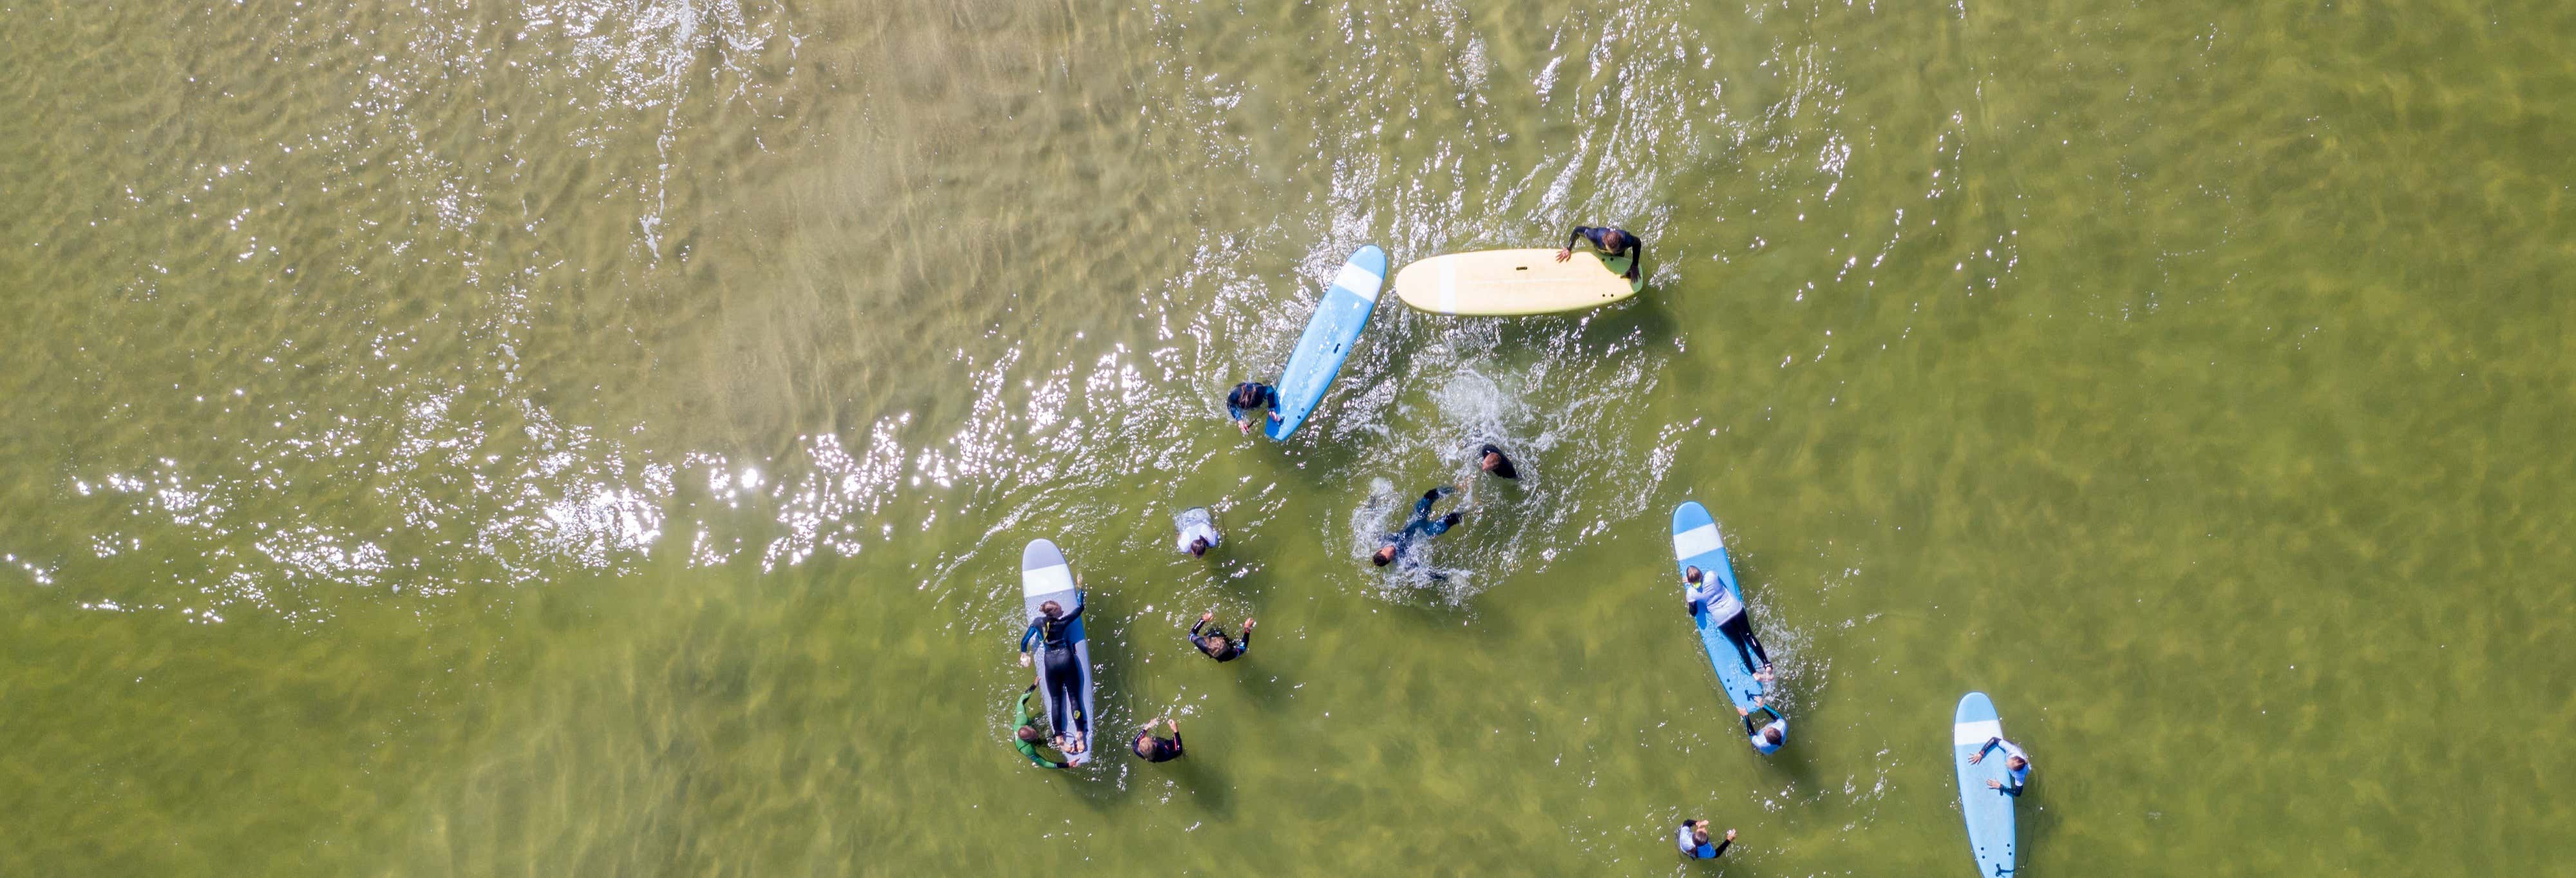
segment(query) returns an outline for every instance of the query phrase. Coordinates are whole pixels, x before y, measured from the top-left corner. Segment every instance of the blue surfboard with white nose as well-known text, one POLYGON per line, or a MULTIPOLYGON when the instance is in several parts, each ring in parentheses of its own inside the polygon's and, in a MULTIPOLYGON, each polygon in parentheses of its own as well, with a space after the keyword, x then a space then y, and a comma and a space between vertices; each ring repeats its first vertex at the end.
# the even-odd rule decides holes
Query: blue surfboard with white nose
POLYGON ((1986 785, 1986 780, 2005 781, 2009 773, 2000 750, 1973 764, 1969 760, 1990 740, 2001 736, 2000 718, 1987 695, 1973 691, 1962 698, 1954 714, 1953 747, 1962 810, 1979 875, 1988 878, 2004 878, 2014 873, 2016 856, 2016 829, 2013 796, 1986 785))
POLYGON ((1321 402, 1354 345, 1366 327, 1383 286, 1387 263, 1385 252, 1373 245, 1363 245, 1346 260, 1315 310, 1276 386, 1280 419, 1265 426, 1265 433, 1274 440, 1285 440, 1303 424, 1321 402))
MULTIPOLYGON (((1714 577, 1741 603, 1743 599, 1717 524, 1705 508, 1697 502, 1684 502, 1673 511, 1672 536, 1678 572, 1697 566, 1705 577, 1714 577)), ((1704 606, 1693 610, 1693 620, 1704 649, 1725 693, 1736 708, 1747 711, 1755 710, 1767 687, 1745 668, 1743 654, 1718 625, 1724 620, 1710 618, 1704 606)), ((1684 580, 1680 586, 1682 595, 1687 595, 1691 587, 1684 580)))

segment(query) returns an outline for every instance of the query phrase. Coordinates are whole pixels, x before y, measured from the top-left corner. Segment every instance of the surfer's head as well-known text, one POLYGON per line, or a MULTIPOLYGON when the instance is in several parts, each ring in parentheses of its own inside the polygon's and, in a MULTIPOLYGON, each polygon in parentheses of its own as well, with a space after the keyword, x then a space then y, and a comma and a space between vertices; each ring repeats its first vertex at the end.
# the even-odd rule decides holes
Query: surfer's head
POLYGON ((1381 567, 1391 564, 1396 557, 1396 547, 1391 544, 1382 547, 1372 554, 1371 559, 1374 564, 1381 567))
POLYGON ((1700 568, 1694 565, 1686 568, 1684 576, 1686 582, 1692 585, 1700 585, 1703 581, 1704 575, 1700 568))
POLYGON ((2028 764, 2027 760, 2021 756, 2010 756, 2006 763, 2008 769, 2019 770, 2026 768, 2028 764))
POLYGON ((1500 452, 1489 450, 1483 454, 1480 460, 1480 468, 1487 472, 1492 472, 1500 466, 1504 459, 1500 452))
POLYGON ((1230 645, 1231 641, 1227 635, 1221 632, 1211 633, 1208 638, 1214 651, 1222 652, 1230 645))
POLYGON ((1702 821, 1693 827, 1692 834, 1693 841, 1698 844, 1706 844, 1710 839, 1710 833, 1706 822, 1702 821))
POLYGON ((1196 557, 1203 557, 1211 545, 1205 536, 1194 537, 1189 546, 1189 552, 1196 557))
POLYGON ((1601 247, 1608 251, 1615 252, 1625 249, 1630 237, 1623 231, 1616 229, 1604 230, 1601 239, 1601 247))
POLYGON ((1062 612, 1062 607, 1057 601, 1049 600, 1041 604, 1040 609, 1041 613, 1049 618, 1055 618, 1060 616, 1062 612))
POLYGON ((1782 729, 1776 725, 1764 728, 1762 735, 1765 741, 1773 745, 1781 745, 1785 739, 1785 735, 1782 729))
POLYGON ((1035 724, 1019 726, 1016 734, 1019 740, 1034 744, 1044 739, 1044 734, 1035 726, 1035 724))

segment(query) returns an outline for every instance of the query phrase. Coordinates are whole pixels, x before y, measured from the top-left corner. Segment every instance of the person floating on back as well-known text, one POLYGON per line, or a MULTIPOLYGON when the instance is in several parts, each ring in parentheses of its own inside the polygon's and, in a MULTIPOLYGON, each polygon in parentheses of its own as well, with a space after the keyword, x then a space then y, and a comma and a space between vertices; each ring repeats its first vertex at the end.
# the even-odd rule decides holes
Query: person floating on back
POLYGON ((1069 753, 1080 753, 1086 745, 1090 719, 1082 712, 1083 668, 1073 648, 1070 631, 1072 623, 1083 613, 1079 605, 1070 613, 1064 613, 1059 602, 1050 600, 1041 604, 1041 618, 1031 622, 1020 641, 1020 661, 1024 667, 1031 663, 1030 649, 1033 639, 1044 647, 1046 695, 1053 717, 1071 717, 1075 729, 1057 729, 1067 742, 1064 749, 1069 753))
POLYGON ((1416 542, 1441 535, 1461 521, 1462 514, 1454 510, 1436 521, 1429 516, 1436 500, 1455 492, 1455 487, 1441 486, 1425 492, 1415 505, 1412 517, 1402 530, 1388 535, 1384 543, 1371 557, 1374 564, 1382 567, 1391 564, 1416 542))
POLYGON ((1756 697, 1754 709, 1767 714, 1771 717, 1769 722, 1757 728, 1752 717, 1752 712, 1740 707, 1738 711, 1751 742, 1758 752, 1766 755, 1776 752, 1784 744, 1787 724, 1785 718, 1777 711, 1763 702, 1762 698, 1756 697))
POLYGON ((1172 735, 1167 739, 1154 736, 1151 731, 1155 722, 1150 722, 1137 732, 1131 744, 1131 748, 1135 754, 1149 762, 1158 763, 1181 758, 1184 754, 1182 741, 1176 722, 1166 718, 1158 720, 1166 725, 1172 735))
POLYGON ((1746 669, 1756 680, 1767 681, 1771 679, 1771 663, 1764 648, 1751 630, 1745 605, 1718 579, 1706 576, 1700 568, 1692 566, 1685 570, 1685 581, 1692 587, 1686 595, 1690 612, 1696 615, 1704 606, 1709 616, 1736 647, 1746 669))
POLYGON ((1019 698, 1014 745, 1019 752, 1041 768, 1060 769, 1069 767, 1065 761, 1047 758, 1039 749, 1042 743, 1060 748, 1066 745, 1060 736, 1051 742, 1039 726, 1037 714, 1029 702, 1037 693, 1037 685, 1031 684, 1019 698))
POLYGON ((1623 277, 1632 281, 1638 280, 1642 261, 1642 243, 1637 236, 1623 229, 1608 227, 1576 227, 1570 235, 1566 246, 1557 252, 1556 261, 1563 262, 1569 260, 1577 243, 1587 241, 1607 259, 1627 254, 1632 259, 1623 277))
POLYGON ((1478 455, 1479 468, 1484 472, 1508 480, 1517 480, 1517 473, 1512 463, 1497 446, 1488 443, 1483 446, 1478 455))
POLYGON ((1202 615, 1188 630, 1188 638, 1198 650, 1219 662, 1231 661, 1248 653, 1250 638, 1256 622, 1248 616, 1242 623, 1239 637, 1229 638, 1219 625, 1202 637, 1201 630, 1214 620, 1214 614, 1210 612, 1202 615))
POLYGON ((1988 750, 2000 748, 2006 755, 2007 780, 2003 781, 1987 780, 1987 786, 2012 796, 2020 796, 2025 788, 2031 765, 2022 749, 2004 738, 1997 736, 1989 739, 1977 752, 1969 757, 1968 762, 1972 764, 1980 763, 1988 750))
POLYGON ((1729 829, 1715 846, 1710 844, 1711 835, 1708 822, 1704 820, 1684 820, 1681 825, 1676 837, 1677 846, 1685 857, 1692 859, 1715 859, 1725 852, 1738 835, 1735 829, 1729 829))
POLYGON ((1227 396, 1227 406, 1230 417, 1237 423, 1240 432, 1248 434, 1254 425, 1250 412, 1260 409, 1268 409, 1268 420, 1274 424, 1283 420, 1277 409, 1280 403, 1277 393, 1271 386, 1256 382, 1245 382, 1237 385, 1227 396))
POLYGON ((1181 513, 1175 518, 1178 534, 1176 546, 1179 551, 1187 552, 1195 557, 1204 557, 1208 550, 1221 543, 1221 536, 1213 524, 1211 513, 1204 507, 1194 507, 1181 513))

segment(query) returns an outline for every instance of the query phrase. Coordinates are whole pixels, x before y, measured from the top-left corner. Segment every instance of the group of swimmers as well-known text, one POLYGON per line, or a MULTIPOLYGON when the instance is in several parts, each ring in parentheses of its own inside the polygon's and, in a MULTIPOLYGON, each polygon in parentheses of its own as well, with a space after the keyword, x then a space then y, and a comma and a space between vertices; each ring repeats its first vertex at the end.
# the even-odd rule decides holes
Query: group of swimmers
MULTIPOLYGON (((1047 694, 1057 716, 1074 716, 1076 728, 1049 735, 1041 725, 1045 714, 1029 706, 1040 686, 1032 684, 1019 700, 1015 747, 1034 764, 1046 768, 1065 768, 1066 761, 1045 756, 1039 746, 1042 741, 1065 753, 1081 754, 1088 745, 1089 718, 1083 715, 1080 687, 1083 672, 1065 632, 1082 610, 1065 613, 1057 602, 1047 601, 1021 637, 1021 664, 1030 666, 1032 643, 1045 647, 1047 694)), ((1748 673, 1761 682, 1774 680, 1773 664, 1751 626, 1745 603, 1718 579, 1691 565, 1683 573, 1688 611, 1695 616, 1705 610, 1735 648, 1748 673)), ((1434 518, 1435 505, 1458 490, 1443 484, 1421 493, 1404 525, 1384 537, 1369 559, 1378 568, 1394 564, 1420 543, 1442 535, 1463 522, 1463 513, 1455 509, 1434 518)), ((1632 233, 1613 227, 1576 227, 1557 254, 1558 262, 1570 259, 1575 245, 1587 243, 1607 257, 1631 257, 1625 278, 1636 280, 1642 260, 1642 240, 1632 233)), ((1220 663, 1247 655, 1256 620, 1245 617, 1237 635, 1229 636, 1211 613, 1203 613, 1185 633, 1194 648, 1220 663)), ((1242 433, 1251 433, 1259 416, 1278 422, 1280 399, 1274 387, 1258 382, 1242 382, 1225 396, 1228 415, 1242 433)), ((1185 755, 1176 720, 1158 716, 1130 738, 1130 751, 1149 762, 1167 762, 1185 755), (1157 724, 1169 732, 1168 737, 1153 734, 1157 724)), ((1786 718, 1758 697, 1751 708, 1737 708, 1750 744, 1766 756, 1786 744, 1786 718)), ((1176 516, 1176 550, 1201 558, 1223 541, 1207 508, 1195 507, 1176 516)), ((1738 832, 1729 828, 1712 844, 1712 827, 1707 820, 1691 819, 1681 822, 1675 838, 1678 850, 1689 859, 1715 859, 1731 846, 1738 832)), ((2005 794, 2020 796, 2029 772, 2029 761, 2018 745, 1996 736, 1968 759, 1973 764, 1998 747, 2007 755, 2008 780, 1987 783, 2005 794)), ((1474 455, 1480 471, 1507 480, 1517 480, 1518 470, 1500 447, 1485 443, 1474 455)))

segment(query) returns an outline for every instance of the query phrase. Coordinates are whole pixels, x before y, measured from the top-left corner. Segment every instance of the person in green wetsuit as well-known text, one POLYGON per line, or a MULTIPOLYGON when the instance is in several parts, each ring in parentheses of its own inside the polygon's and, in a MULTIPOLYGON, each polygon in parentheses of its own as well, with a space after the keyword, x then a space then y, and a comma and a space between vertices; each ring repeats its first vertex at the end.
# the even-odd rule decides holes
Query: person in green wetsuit
POLYGON ((1041 768, 1060 769, 1068 767, 1068 762, 1048 758, 1040 752, 1040 742, 1047 742, 1052 746, 1060 746, 1060 741, 1050 743, 1038 723, 1038 715, 1031 705, 1031 700, 1038 688, 1033 684, 1019 697, 1014 746, 1023 755, 1041 768))

